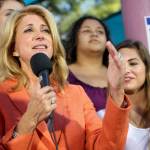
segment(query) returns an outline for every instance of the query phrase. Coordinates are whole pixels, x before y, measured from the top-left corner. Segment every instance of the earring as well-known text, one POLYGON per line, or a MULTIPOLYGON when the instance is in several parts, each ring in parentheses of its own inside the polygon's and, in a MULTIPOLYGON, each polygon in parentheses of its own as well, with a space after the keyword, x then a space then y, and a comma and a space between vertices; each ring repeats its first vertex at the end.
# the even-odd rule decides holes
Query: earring
POLYGON ((15 52, 14 50, 13 55, 13 56, 18 57, 19 57, 19 56, 18 52, 15 52))

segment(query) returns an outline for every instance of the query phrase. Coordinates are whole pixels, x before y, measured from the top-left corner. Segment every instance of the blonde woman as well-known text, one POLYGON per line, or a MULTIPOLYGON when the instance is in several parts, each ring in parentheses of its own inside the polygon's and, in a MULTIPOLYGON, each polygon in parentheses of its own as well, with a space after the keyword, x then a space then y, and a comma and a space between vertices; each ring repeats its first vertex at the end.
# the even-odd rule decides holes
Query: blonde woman
POLYGON ((73 150, 105 150, 123 150, 126 138, 128 123, 128 115, 130 108, 130 103, 124 94, 122 80, 124 69, 122 61, 119 58, 115 49, 111 43, 107 41, 107 47, 110 52, 110 63, 108 69, 108 80, 110 87, 110 95, 108 99, 106 115, 102 127, 102 122, 97 115, 93 106, 88 97, 80 86, 68 84, 67 81, 68 69, 65 61, 64 52, 58 33, 55 21, 51 13, 43 7, 33 5, 13 14, 9 19, 2 36, 3 36, 0 46, 1 51, 0 66, 0 147, 1 150, 7 149, 14 150, 18 149, 23 150, 52 150, 56 149, 73 150), (43 87, 40 86, 39 80, 32 71, 30 63, 31 57, 39 52, 42 53, 50 59, 53 63, 53 70, 49 77, 51 85, 43 87), (48 130, 50 121, 49 117, 52 113, 53 112, 54 126, 53 130, 48 130), (112 79, 115 75, 119 75, 114 82, 112 79))

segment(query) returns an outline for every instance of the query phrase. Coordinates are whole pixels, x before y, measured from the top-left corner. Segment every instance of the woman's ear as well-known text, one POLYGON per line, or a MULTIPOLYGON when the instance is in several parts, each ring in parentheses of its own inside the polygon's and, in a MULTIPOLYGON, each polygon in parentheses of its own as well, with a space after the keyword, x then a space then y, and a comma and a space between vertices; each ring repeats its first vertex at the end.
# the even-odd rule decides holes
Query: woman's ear
POLYGON ((14 57, 19 57, 19 56, 18 52, 14 51, 13 54, 14 57))

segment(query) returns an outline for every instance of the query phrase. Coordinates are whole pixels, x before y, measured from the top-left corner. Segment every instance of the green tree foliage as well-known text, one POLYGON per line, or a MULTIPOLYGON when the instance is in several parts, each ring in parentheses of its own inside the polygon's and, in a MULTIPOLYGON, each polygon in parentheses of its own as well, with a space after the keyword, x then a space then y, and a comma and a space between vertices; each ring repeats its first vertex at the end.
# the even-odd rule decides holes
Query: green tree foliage
POLYGON ((120 10, 120 0, 44 0, 46 1, 42 1, 41 4, 48 8, 55 16, 56 20, 57 21, 60 33, 62 33, 66 32, 72 23, 72 22, 78 18, 83 15, 89 14, 90 15, 94 15, 102 19, 103 19, 110 15, 111 14, 120 10))

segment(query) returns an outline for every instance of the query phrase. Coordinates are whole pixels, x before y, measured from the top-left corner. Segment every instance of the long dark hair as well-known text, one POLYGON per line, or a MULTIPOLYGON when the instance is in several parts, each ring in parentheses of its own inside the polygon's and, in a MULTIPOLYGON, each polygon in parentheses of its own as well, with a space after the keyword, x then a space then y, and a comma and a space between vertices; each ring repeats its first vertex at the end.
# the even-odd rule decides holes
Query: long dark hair
MULTIPOLYGON (((67 55, 67 60, 68 64, 71 64, 76 62, 77 56, 76 52, 77 42, 77 35, 80 28, 84 21, 88 19, 92 19, 98 21, 103 27, 105 31, 107 41, 108 40, 110 40, 109 33, 109 32, 105 24, 98 18, 94 16, 86 15, 87 16, 83 16, 79 18, 79 19, 74 22, 69 32, 68 32, 66 41, 64 45, 67 52, 66 51, 67 55)), ((103 56, 103 64, 106 66, 108 66, 108 51, 105 49, 103 56)))
POLYGON ((146 101, 146 107, 144 113, 142 117, 143 119, 141 121, 141 125, 144 127, 150 127, 150 57, 149 53, 147 49, 143 44, 142 42, 138 41, 128 40, 126 40, 124 41, 118 45, 116 47, 118 51, 122 48, 128 48, 135 49, 137 53, 141 59, 145 66, 146 70, 145 74, 146 74, 144 86, 146 97, 147 98, 146 101))

